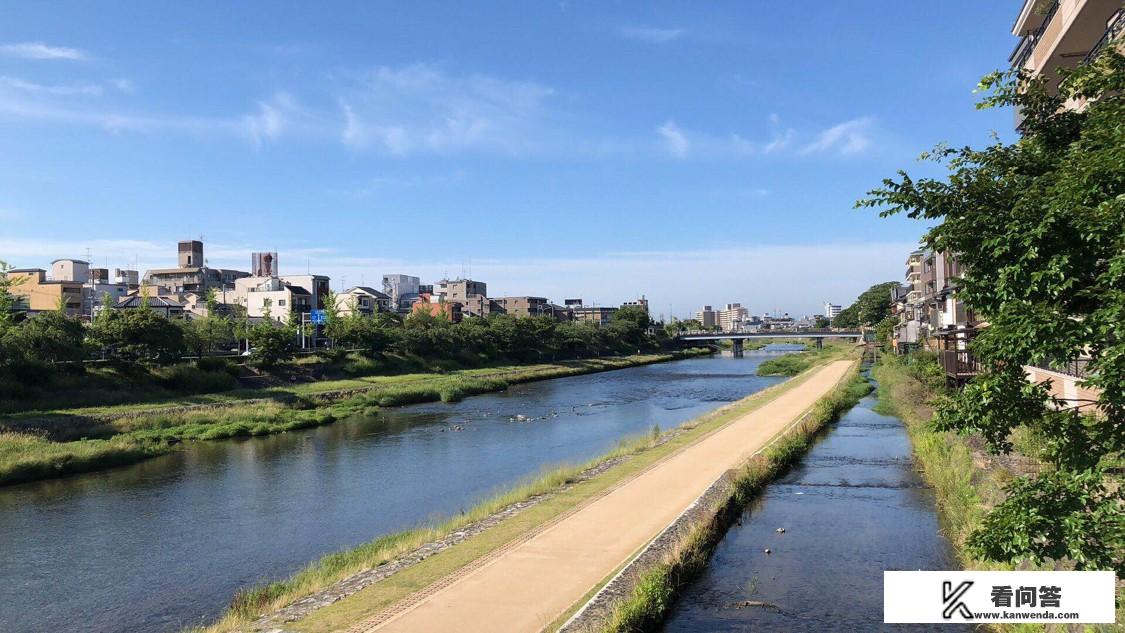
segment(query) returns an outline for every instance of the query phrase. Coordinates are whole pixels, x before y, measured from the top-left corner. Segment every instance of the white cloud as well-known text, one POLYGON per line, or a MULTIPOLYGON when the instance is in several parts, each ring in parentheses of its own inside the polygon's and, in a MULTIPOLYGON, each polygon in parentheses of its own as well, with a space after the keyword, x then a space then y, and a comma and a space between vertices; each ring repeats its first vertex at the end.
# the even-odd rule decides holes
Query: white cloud
POLYGON ((291 115, 300 114, 301 109, 292 96, 284 92, 278 92, 269 101, 259 101, 257 112, 243 116, 241 120, 244 132, 257 146, 264 142, 277 140, 289 126, 291 115))
POLYGON ((136 87, 133 81, 125 78, 108 79, 107 83, 115 88, 119 91, 126 94, 131 94, 135 92, 136 87))
POLYGON ((684 158, 688 155, 691 145, 687 137, 681 129, 672 121, 668 121, 657 129, 657 133, 661 138, 667 151, 672 155, 678 158, 684 158))
POLYGON ((862 117, 846 121, 826 129, 821 132, 814 141, 810 142, 801 149, 801 154, 835 152, 841 154, 853 154, 861 152, 868 148, 872 143, 870 132, 873 122, 872 117, 862 117))
POLYGON ((679 28, 662 28, 630 26, 620 27, 618 32, 623 37, 655 44, 664 44, 678 39, 684 34, 684 30, 679 28))
POLYGON ((81 95, 96 96, 102 94, 103 88, 99 85, 91 84, 45 85, 27 81, 14 77, 0 76, 0 86, 29 93, 66 96, 71 95, 81 95))
POLYGON ((0 45, 0 56, 16 57, 26 59, 49 60, 83 60, 89 58, 85 52, 75 48, 55 46, 49 46, 41 42, 25 42, 0 45))
POLYGON ((425 63, 396 68, 383 66, 359 75, 350 75, 341 82, 338 98, 343 119, 339 137, 343 143, 357 150, 372 148, 396 155, 423 152, 447 153, 467 149, 499 151, 504 153, 521 154, 537 149, 547 131, 542 122, 547 100, 555 91, 535 82, 506 80, 479 74, 457 76, 425 63))

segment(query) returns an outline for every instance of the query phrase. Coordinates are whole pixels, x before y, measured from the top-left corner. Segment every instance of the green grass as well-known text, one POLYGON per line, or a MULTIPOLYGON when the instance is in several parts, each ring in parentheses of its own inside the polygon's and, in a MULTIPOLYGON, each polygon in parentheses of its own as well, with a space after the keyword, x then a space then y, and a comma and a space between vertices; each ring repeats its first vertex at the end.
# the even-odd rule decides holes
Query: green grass
POLYGON ((639 576, 631 591, 616 604, 608 620, 600 630, 604 633, 636 633, 658 630, 681 589, 704 570, 712 552, 730 525, 767 484, 800 459, 826 424, 835 421, 873 388, 854 370, 849 379, 817 402, 804 420, 786 432, 764 451, 754 456, 742 467, 734 478, 727 495, 708 516, 689 529, 664 556, 662 560, 639 576))
POLYGON ((223 403, 221 408, 176 411, 171 407, 183 405, 179 402, 163 407, 138 408, 134 406, 97 410, 93 414, 80 411, 39 418, 19 417, 0 421, 0 485, 89 471, 132 463, 177 449, 180 442, 266 435, 327 424, 355 415, 371 415, 380 408, 435 401, 453 402, 472 395, 502 390, 513 384, 629 367, 710 353, 704 349, 674 354, 653 354, 538 365, 464 370, 446 374, 418 374, 347 381, 301 385, 289 391, 270 390, 276 402, 245 404, 235 400, 223 403), (345 400, 334 400, 324 397, 332 388, 365 390, 345 400), (128 417, 100 419, 96 415, 129 413, 128 417))
POLYGON ((822 349, 813 349, 802 352, 790 353, 767 359, 760 364, 757 370, 757 376, 794 376, 806 370, 826 358, 839 355, 841 349, 850 349, 850 345, 834 342, 827 342, 822 349))

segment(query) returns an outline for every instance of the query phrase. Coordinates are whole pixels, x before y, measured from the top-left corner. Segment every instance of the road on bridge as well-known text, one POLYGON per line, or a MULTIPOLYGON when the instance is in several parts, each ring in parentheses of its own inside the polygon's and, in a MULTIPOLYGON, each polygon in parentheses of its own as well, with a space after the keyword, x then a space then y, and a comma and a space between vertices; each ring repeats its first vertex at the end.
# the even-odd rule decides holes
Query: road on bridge
POLYGON ((662 460, 630 480, 527 539, 500 550, 487 559, 408 598, 391 609, 348 627, 348 633, 448 631, 472 632, 537 631, 554 621, 628 560, 699 497, 724 471, 742 464, 842 380, 853 362, 838 360, 819 369, 797 388, 786 392, 662 460))

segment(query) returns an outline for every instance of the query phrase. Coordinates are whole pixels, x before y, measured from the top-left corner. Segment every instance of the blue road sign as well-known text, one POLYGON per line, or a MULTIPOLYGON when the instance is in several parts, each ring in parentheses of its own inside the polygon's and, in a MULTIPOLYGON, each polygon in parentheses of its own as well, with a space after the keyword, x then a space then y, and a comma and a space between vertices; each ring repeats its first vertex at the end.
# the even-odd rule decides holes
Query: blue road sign
POLYGON ((324 325, 327 321, 327 316, 324 310, 314 309, 310 311, 309 319, 311 324, 318 325, 324 325))

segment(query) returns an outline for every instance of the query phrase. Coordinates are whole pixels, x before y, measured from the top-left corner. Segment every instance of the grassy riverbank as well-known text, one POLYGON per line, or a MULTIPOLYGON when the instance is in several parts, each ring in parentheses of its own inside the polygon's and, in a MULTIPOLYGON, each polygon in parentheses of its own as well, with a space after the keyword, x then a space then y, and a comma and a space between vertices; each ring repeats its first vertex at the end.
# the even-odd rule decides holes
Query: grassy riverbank
POLYGON ((823 349, 806 349, 806 351, 786 354, 765 360, 759 366, 756 373, 760 376, 794 376, 821 362, 826 358, 838 355, 840 349, 847 349, 852 346, 847 343, 830 341, 825 343, 823 349))
POLYGON ((327 608, 322 608, 303 620, 285 625, 299 631, 328 631, 338 629, 389 606, 408 595, 444 577, 643 471, 656 462, 791 389, 799 387, 807 377, 801 376, 757 393, 688 422, 663 434, 656 433, 623 443, 616 451, 578 467, 560 467, 439 525, 424 527, 382 537, 362 546, 327 556, 287 579, 243 591, 233 600, 231 609, 214 624, 202 630, 211 633, 240 630, 264 615, 360 572, 388 562, 424 544, 457 530, 509 504, 546 494, 542 500, 483 532, 400 571, 327 608), (589 468, 622 457, 616 464, 595 476, 576 481, 576 476, 589 468))
POLYGON ((681 589, 692 579, 704 570, 712 552, 731 524, 766 485, 799 460, 825 425, 836 420, 872 390, 871 384, 858 375, 858 365, 849 378, 818 402, 803 421, 790 429, 766 449, 749 460, 733 478, 728 490, 719 500, 715 508, 703 515, 703 519, 686 531, 664 555, 663 560, 639 576, 633 586, 632 591, 618 602, 609 618, 600 629, 603 633, 633 633, 658 630, 681 589))
POLYGON ((11 418, 0 421, 0 485, 90 471, 135 462, 175 450, 181 442, 264 435, 326 424, 354 415, 374 413, 378 408, 430 401, 452 402, 471 395, 502 390, 513 384, 631 367, 709 354, 709 350, 688 350, 681 352, 456 371, 445 374, 411 374, 400 376, 383 376, 300 385, 287 389, 274 388, 260 392, 255 402, 245 402, 248 398, 203 404, 175 401, 161 405, 106 407, 89 410, 72 410, 44 416, 11 418), (348 397, 336 399, 343 391, 348 397))

